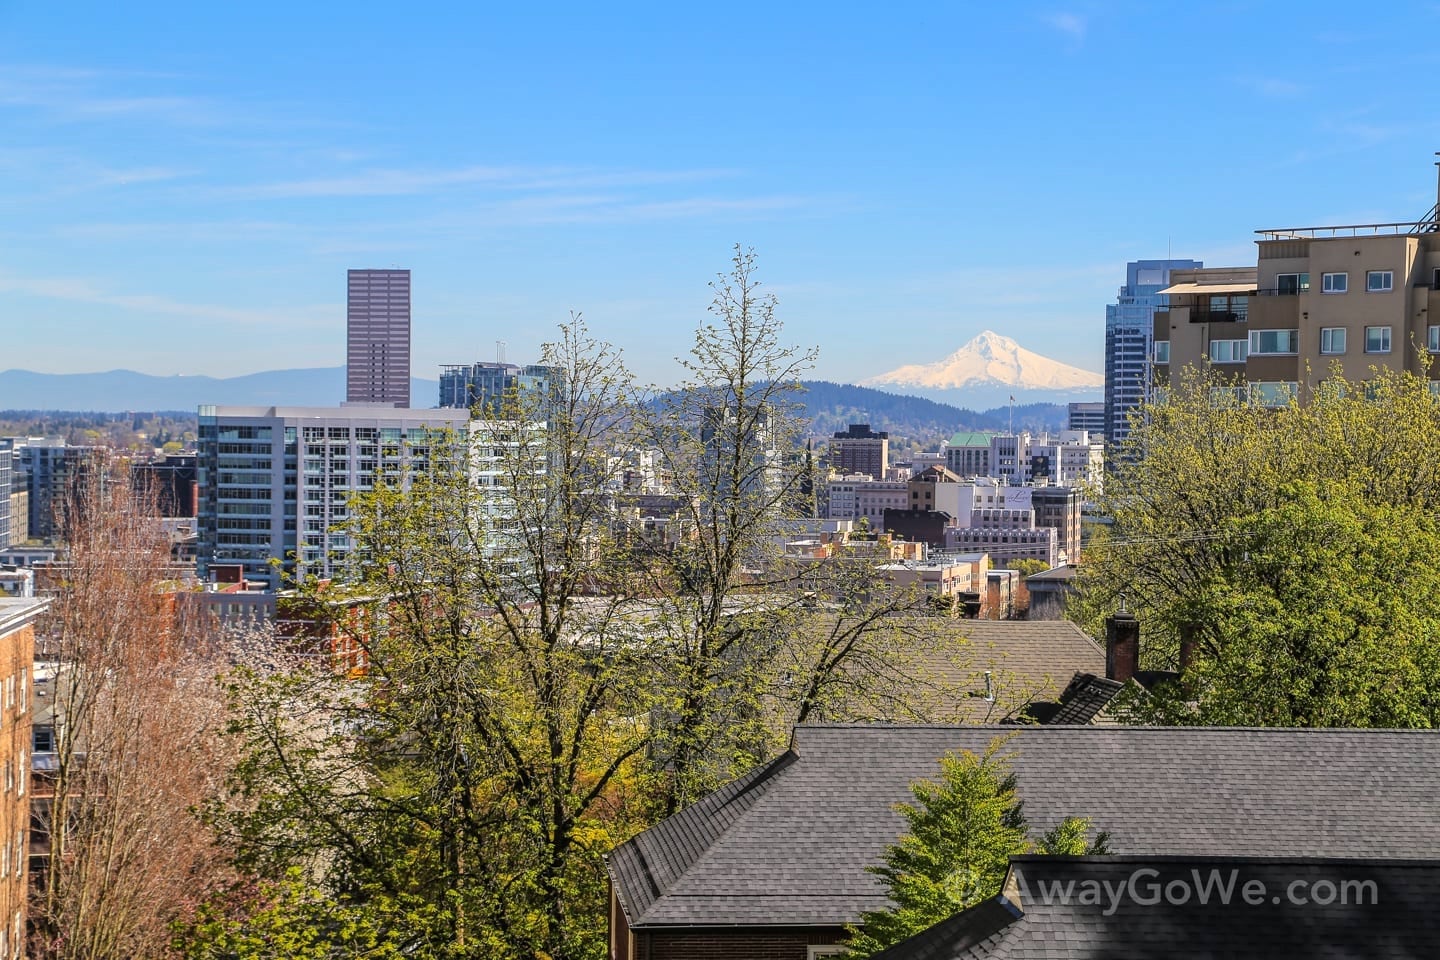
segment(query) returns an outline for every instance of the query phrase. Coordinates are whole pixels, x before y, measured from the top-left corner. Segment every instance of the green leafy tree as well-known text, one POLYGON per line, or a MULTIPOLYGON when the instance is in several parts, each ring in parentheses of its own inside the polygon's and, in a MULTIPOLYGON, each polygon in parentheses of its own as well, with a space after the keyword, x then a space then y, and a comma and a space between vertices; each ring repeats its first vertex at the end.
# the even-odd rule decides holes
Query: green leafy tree
POLYGON ((1045 563, 1037 559, 1026 558, 1013 561, 1007 564, 1007 568, 1017 570, 1024 579, 1036 573, 1041 573, 1051 568, 1045 563))
POLYGON ((1102 498, 1114 526, 1088 549, 1072 614, 1095 629, 1122 600, 1143 622, 1142 652, 1147 666, 1176 670, 1185 659, 1184 681, 1163 687, 1135 706, 1133 717, 1160 722, 1321 726, 1434 726, 1440 719, 1440 676, 1432 653, 1439 630, 1440 570, 1435 512, 1440 506, 1440 466, 1433 453, 1440 441, 1440 411, 1426 381, 1409 374, 1379 373, 1368 383, 1326 379, 1302 402, 1275 410, 1239 404, 1211 374, 1197 374, 1166 403, 1146 409, 1102 498))
POLYGON ((1037 851, 1049 855, 1101 855, 1109 853, 1107 834, 1101 833, 1089 840, 1090 820, 1070 817, 1045 834, 1038 844, 1031 842, 1014 774, 1003 751, 1006 738, 996 738, 981 756, 968 751, 941 757, 939 781, 919 781, 911 786, 917 802, 899 806, 909 830, 885 853, 883 865, 869 869, 883 880, 893 905, 889 909, 866 912, 858 926, 850 929, 849 955, 863 957, 882 951, 999 892, 1011 857, 1037 851))
MULTIPOLYGON (((749 255, 737 252, 732 275, 715 285, 717 322, 698 333, 691 382, 658 409, 645 405, 615 352, 572 321, 542 353, 553 374, 549 391, 516 391, 471 421, 467 436, 404 441, 412 471, 354 500, 343 582, 303 591, 310 609, 366 612, 364 675, 339 678, 321 663, 239 674, 231 686, 232 732, 243 758, 209 816, 248 873, 277 884, 297 870, 303 883, 344 903, 380 930, 401 929, 407 957, 598 958, 606 951, 607 885, 601 856, 659 817, 782 749, 792 723, 812 717, 926 719, 933 686, 914 683, 906 665, 935 646, 925 624, 891 624, 886 615, 918 600, 875 576, 880 553, 797 563, 782 557, 783 523, 803 474, 783 455, 798 432, 787 399, 807 355, 782 345, 771 302, 755 291, 749 255), (658 446, 676 488, 683 535, 667 546, 637 532, 623 474, 626 451, 658 446)), ((244 911, 223 913, 232 925, 196 929, 226 937, 249 922, 244 911)))
POLYGON ((339 898, 308 883, 297 868, 277 880, 264 882, 242 897, 239 891, 203 904, 194 919, 175 925, 174 949, 185 960, 399 960, 412 955, 402 925, 385 923, 389 911, 371 904, 357 906, 344 897, 339 898))
POLYGON ((603 952, 606 889, 601 855, 644 823, 638 785, 651 703, 641 683, 649 667, 626 611, 636 597, 626 586, 630 566, 605 497, 610 446, 632 421, 631 381, 615 354, 575 322, 541 352, 553 375, 549 391, 515 391, 491 419, 472 421, 467 438, 430 437, 409 454, 416 465, 412 476, 354 500, 350 530, 354 543, 345 588, 310 594, 311 606, 344 610, 353 598, 369 598, 376 628, 367 645, 368 672, 356 680, 336 677, 324 668, 241 676, 234 687, 234 734, 245 746, 228 802, 212 816, 249 868, 274 880, 299 867, 312 884, 381 914, 377 921, 410 929, 409 956, 598 958, 603 952))

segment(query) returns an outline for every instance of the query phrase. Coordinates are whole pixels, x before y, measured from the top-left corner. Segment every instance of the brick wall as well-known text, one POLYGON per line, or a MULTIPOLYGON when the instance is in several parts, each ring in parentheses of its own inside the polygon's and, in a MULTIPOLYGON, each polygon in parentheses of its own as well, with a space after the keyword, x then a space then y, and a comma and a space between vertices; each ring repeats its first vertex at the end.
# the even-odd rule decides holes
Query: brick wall
POLYGON ((28 856, 31 725, 31 690, 34 643, 34 626, 29 623, 0 635, 0 960, 22 957, 24 927, 23 914, 27 889, 26 872, 28 856))

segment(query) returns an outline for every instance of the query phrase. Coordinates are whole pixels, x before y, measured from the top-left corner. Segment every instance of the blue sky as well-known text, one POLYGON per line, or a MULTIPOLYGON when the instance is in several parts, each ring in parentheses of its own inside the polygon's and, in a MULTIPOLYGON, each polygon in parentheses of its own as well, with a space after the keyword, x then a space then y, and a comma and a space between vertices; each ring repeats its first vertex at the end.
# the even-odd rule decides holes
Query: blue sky
POLYGON ((791 341, 821 347, 817 377, 848 381, 947 354, 987 327, 1060 360, 1100 369, 1104 311, 1132 258, 1197 257, 1212 265, 1252 262, 1256 228, 1419 218, 1434 202, 1440 112, 1435 82, 1440 5, 1324 3, 1068 3, 524 5, 0 2, 0 366, 66 373, 126 367, 152 373, 220 374, 343 363, 345 268, 398 265, 414 270, 414 375, 434 377, 438 363, 493 359, 501 339, 512 362, 526 362, 569 311, 580 311, 646 381, 670 382, 734 242, 754 247, 791 341))

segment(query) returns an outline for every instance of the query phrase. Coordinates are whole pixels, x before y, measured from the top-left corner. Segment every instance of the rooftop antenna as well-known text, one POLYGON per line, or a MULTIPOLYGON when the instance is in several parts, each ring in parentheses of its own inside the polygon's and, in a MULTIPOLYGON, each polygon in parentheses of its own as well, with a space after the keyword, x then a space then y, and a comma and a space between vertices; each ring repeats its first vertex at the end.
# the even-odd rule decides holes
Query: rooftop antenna
POLYGON ((1009 435, 1013 438, 1015 435, 1013 424, 1015 398, 1012 393, 1009 397, 1009 435))
POLYGON ((507 342, 504 340, 496 340, 497 354, 497 365, 504 366, 505 360, 507 342))

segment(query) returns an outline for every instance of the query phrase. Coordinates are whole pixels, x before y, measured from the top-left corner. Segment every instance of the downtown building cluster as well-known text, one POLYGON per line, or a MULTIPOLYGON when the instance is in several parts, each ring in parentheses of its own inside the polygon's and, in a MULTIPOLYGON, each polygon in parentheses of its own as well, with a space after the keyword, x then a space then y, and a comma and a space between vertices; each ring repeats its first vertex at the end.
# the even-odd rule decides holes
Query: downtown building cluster
POLYGON ((996 565, 1034 559, 1050 567, 1079 561, 1081 548, 1081 508, 1088 491, 1098 491, 1103 480, 1104 444, 1084 430, 1065 430, 1058 435, 956 433, 941 450, 892 467, 888 459, 888 437, 861 424, 835 434, 829 453, 831 475, 825 485, 825 515, 832 520, 864 521, 869 528, 927 545, 930 563, 944 563, 946 556, 985 553, 996 565))

